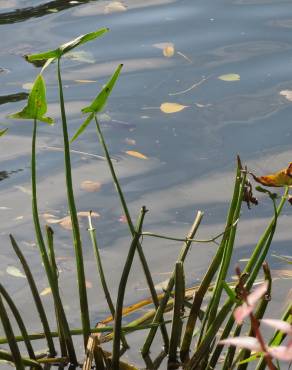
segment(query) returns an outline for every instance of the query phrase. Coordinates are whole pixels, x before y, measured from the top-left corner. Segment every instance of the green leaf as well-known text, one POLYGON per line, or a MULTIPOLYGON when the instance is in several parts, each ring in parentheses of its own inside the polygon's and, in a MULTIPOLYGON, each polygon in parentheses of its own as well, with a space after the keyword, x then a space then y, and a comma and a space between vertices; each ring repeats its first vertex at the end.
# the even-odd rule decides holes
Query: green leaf
POLYGON ((6 133, 8 129, 8 128, 4 129, 0 129, 0 137, 6 134, 6 133))
POLYGON ((44 117, 44 115, 47 111, 46 95, 46 91, 45 82, 42 76, 38 75, 34 83, 31 91, 29 95, 27 105, 19 112, 12 114, 8 116, 9 118, 20 119, 37 119, 46 123, 51 124, 53 123, 53 119, 49 117, 44 117))
POLYGON ((243 360, 239 362, 238 361, 238 365, 245 364, 256 360, 260 357, 260 353, 257 353, 253 355, 248 358, 243 360))
POLYGON ((103 109, 106 103, 108 98, 111 93, 114 86, 119 76, 121 70, 124 64, 120 64, 116 70, 102 90, 93 101, 90 106, 83 108, 82 111, 83 113, 87 113, 91 112, 98 113, 103 109))
POLYGON ((50 50, 42 53, 29 55, 26 57, 28 61, 45 60, 53 58, 54 59, 59 58, 64 54, 81 45, 95 39, 96 38, 101 36, 105 33, 109 31, 109 29, 107 28, 102 28, 98 30, 84 35, 79 36, 75 39, 68 42, 59 46, 58 48, 54 50, 50 50))
POLYGON ((224 289, 228 295, 231 300, 235 303, 239 301, 238 300, 235 293, 225 281, 221 281, 221 283, 224 289))
POLYGON ((272 200, 275 199, 279 198, 279 195, 276 193, 274 193, 270 191, 269 190, 264 188, 260 186, 256 186, 255 189, 259 192, 267 194, 272 200))
POLYGON ((112 91, 113 88, 119 76, 121 70, 124 64, 120 64, 107 83, 101 91, 89 106, 82 109, 83 114, 84 113, 91 113, 82 124, 71 139, 71 143, 76 140, 79 135, 84 131, 94 117, 94 114, 101 112, 107 102, 107 100, 112 91))

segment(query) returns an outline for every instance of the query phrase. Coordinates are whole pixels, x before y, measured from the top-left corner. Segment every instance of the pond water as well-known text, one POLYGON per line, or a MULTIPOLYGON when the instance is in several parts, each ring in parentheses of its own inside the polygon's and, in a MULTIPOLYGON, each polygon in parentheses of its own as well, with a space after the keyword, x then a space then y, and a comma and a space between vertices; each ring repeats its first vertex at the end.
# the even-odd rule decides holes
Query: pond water
MULTIPOLYGON (((198 210, 206 212, 198 236, 206 239, 221 232, 232 189, 237 153, 249 168, 259 174, 271 172, 287 166, 292 157, 291 134, 292 103, 280 91, 292 90, 292 6, 290 1, 252 0, 188 0, 62 1, 0 0, 1 47, 0 52, 0 116, 2 127, 9 127, 8 135, 1 139, 0 198, 1 280, 13 295, 32 331, 40 328, 25 279, 7 274, 7 266, 20 267, 9 244, 8 234, 12 233, 17 238, 35 273, 40 291, 47 287, 33 235, 29 188, 30 168, 31 123, 24 121, 7 121, 6 116, 22 107, 30 85, 38 70, 22 58, 26 54, 51 49, 81 34, 107 26, 111 30, 107 35, 79 49, 63 60, 62 66, 70 134, 74 133, 82 121, 80 110, 89 103, 119 63, 124 63, 123 71, 101 119, 102 127, 133 217, 137 216, 141 206, 145 204, 150 211, 145 221, 145 231, 185 237, 198 210), (167 102, 186 106, 179 113, 164 113, 159 107, 167 102), (228 74, 238 75, 236 81, 225 81, 217 77, 228 74), (132 157, 127 151, 141 152, 147 159, 132 157)), ((93 210, 101 215, 94 221, 111 292, 115 295, 130 240, 119 203, 105 162, 92 125, 71 147, 76 199, 79 211, 93 210), (100 182, 99 192, 87 192, 82 187, 82 181, 100 182)), ((54 127, 40 126, 38 141, 39 208, 41 214, 49 214, 61 218, 67 215, 63 167, 61 130, 55 70, 53 66, 45 72, 49 105, 48 112, 56 121, 54 127)), ((77 328, 80 324, 78 302, 75 295, 75 271, 70 232, 56 223, 54 227, 62 293, 71 325, 77 328)), ((259 195, 260 205, 250 210, 244 208, 233 263, 248 256, 272 214, 272 206, 268 200, 259 195)), ((156 239, 144 238, 143 245, 156 284, 168 278, 181 244, 156 239)), ((86 229, 86 219, 82 219, 82 230, 92 324, 105 317, 107 309, 96 275, 91 245, 86 229)), ((193 246, 186 264, 188 285, 197 282, 204 272, 215 250, 215 245, 198 244, 193 246)), ((291 254, 291 209, 286 206, 271 251, 277 254, 291 254)), ((131 303, 149 295, 139 261, 135 260, 125 301, 131 303)), ((272 309, 275 317, 282 310, 290 280, 277 280, 272 309)), ((275 270, 288 270, 288 265, 270 256, 269 261, 275 270)), ((50 295, 45 295, 44 301, 49 310, 52 306, 50 295)), ((130 358, 143 367, 141 359, 133 352, 130 358)), ((142 338, 136 334, 131 337, 134 345, 142 338)))

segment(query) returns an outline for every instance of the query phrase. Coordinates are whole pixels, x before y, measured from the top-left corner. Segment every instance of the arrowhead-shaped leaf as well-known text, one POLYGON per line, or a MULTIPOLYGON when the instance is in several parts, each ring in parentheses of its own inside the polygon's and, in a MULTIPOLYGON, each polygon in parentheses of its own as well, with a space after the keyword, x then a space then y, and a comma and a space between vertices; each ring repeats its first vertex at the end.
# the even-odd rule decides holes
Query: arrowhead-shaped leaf
POLYGON ((8 129, 8 128, 4 129, 0 129, 0 137, 6 134, 6 133, 8 129))
POLYGON ((64 54, 81 45, 95 39, 96 38, 101 36, 105 33, 109 31, 109 29, 107 28, 102 28, 96 31, 83 35, 82 35, 73 40, 61 45, 56 49, 37 54, 28 55, 27 58, 28 61, 47 60, 52 58, 55 59, 59 58, 64 54))
POLYGON ((124 64, 120 64, 107 83, 101 91, 89 106, 82 109, 83 114, 84 113, 91 113, 82 124, 72 138, 71 141, 72 142, 84 131, 94 117, 95 114, 101 112, 107 102, 107 100, 112 91, 113 88, 119 76, 121 70, 124 64))
POLYGON ((51 124, 53 123, 53 119, 49 117, 44 117, 44 115, 47 111, 46 95, 46 91, 45 82, 42 76, 39 74, 34 83, 31 91, 29 95, 27 105, 19 112, 12 114, 8 116, 9 118, 20 119, 37 119, 46 123, 51 124))
POLYGON ((82 111, 83 113, 87 113, 91 112, 98 113, 103 109, 106 104, 108 98, 111 93, 114 86, 119 76, 121 70, 124 64, 120 64, 116 70, 102 90, 93 101, 90 106, 83 108, 82 111))

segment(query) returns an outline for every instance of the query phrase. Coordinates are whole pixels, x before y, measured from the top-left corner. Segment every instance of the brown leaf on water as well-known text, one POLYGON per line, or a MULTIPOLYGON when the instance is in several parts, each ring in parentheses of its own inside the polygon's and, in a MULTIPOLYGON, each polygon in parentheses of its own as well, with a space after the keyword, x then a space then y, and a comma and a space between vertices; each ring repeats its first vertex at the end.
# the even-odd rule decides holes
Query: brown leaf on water
MULTIPOLYGON (((49 218, 49 217, 45 219, 47 223, 52 224, 58 224, 67 230, 72 230, 72 227, 71 218, 69 215, 64 217, 60 219, 53 215, 47 214, 45 214, 51 216, 51 218, 49 218)), ((85 217, 87 218, 89 216, 89 212, 87 211, 81 211, 76 213, 79 219, 85 217)), ((97 218, 101 216, 96 212, 91 212, 91 217, 93 218, 97 218)))
POLYGON ((283 90, 278 93, 283 96, 287 99, 287 100, 292 102, 292 90, 283 90))
POLYGON ((143 159, 145 160, 149 158, 145 155, 137 151, 133 151, 129 150, 130 151, 126 151, 126 155, 127 154, 136 158, 143 159))
POLYGON ((160 109, 163 113, 170 114, 179 112, 188 107, 188 106, 183 105, 176 103, 166 102, 161 104, 160 109))
POLYGON ((259 177, 256 176, 252 173, 250 173, 254 179, 256 181, 260 183, 265 186, 276 187, 291 186, 292 184, 292 162, 291 162, 288 167, 281 170, 277 172, 267 175, 259 177))
POLYGON ((113 1, 106 5, 104 9, 104 13, 109 14, 109 13, 118 12, 126 11, 127 10, 127 6, 121 2, 117 1, 113 1))
POLYGON ((88 180, 86 180, 81 183, 81 189, 90 192, 96 192, 100 190, 102 185, 100 182, 96 181, 96 182, 88 180))
POLYGON ((45 296, 49 294, 51 294, 51 292, 52 292, 50 287, 46 287, 48 288, 43 289, 41 293, 40 294, 41 296, 45 296))

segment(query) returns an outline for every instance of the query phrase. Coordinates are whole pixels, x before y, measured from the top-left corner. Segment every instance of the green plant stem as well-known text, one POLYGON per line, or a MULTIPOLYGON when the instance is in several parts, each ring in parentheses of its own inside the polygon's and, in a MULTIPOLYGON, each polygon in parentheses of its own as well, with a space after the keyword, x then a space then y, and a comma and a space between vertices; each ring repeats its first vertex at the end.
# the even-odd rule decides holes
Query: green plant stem
POLYGON ((78 218, 75 203, 72 180, 71 167, 70 150, 65 109, 60 64, 60 58, 58 58, 57 71, 59 91, 59 95, 61 112, 63 135, 66 181, 68 203, 72 226, 73 234, 73 242, 75 251, 78 283, 80 304, 82 328, 83 326, 84 348, 86 349, 87 340, 90 334, 90 325, 88 305, 86 286, 81 239, 78 218))
MULTIPOLYGON (((22 364, 26 366, 30 366, 33 370, 35 368, 39 369, 42 369, 42 366, 36 361, 35 360, 23 357, 21 357, 21 360, 22 364)), ((0 351, 0 359, 5 360, 10 362, 14 362, 14 359, 12 354, 2 349, 0 351)), ((24 370, 24 367, 23 368, 24 370)))
POLYGON ((40 319, 42 323, 49 350, 49 354, 53 357, 56 353, 56 349, 55 351, 54 343, 50 334, 50 329, 49 325, 43 305, 39 295, 37 287, 30 269, 25 258, 20 249, 17 243, 12 235, 10 235, 11 244, 19 260, 22 265, 27 281, 29 285, 40 319))
POLYGON ((114 325, 113 349, 112 354, 112 369, 114 370, 119 369, 120 345, 120 341, 122 321, 122 314, 124 297, 128 278, 137 246, 138 246, 140 235, 142 228, 145 215, 147 211, 145 207, 142 207, 135 232, 133 238, 123 270, 121 278, 119 285, 118 294, 116 305, 114 325))
POLYGON ((17 308, 14 302, 4 287, 0 283, 0 293, 3 297, 7 303, 10 308, 13 315, 17 323, 24 340, 24 342, 26 346, 29 357, 34 360, 36 359, 33 348, 30 341, 28 337, 28 334, 24 323, 18 309, 17 308))
POLYGON ((234 187, 232 199, 229 208, 224 235, 219 247, 202 281, 198 290, 195 294, 192 306, 187 322, 185 331, 182 342, 180 353, 180 357, 183 362, 187 361, 189 359, 189 355, 190 347, 196 323, 201 307, 203 300, 205 295, 208 290, 212 280, 221 263, 224 250, 227 239, 228 240, 230 231, 233 226, 234 213, 235 211, 239 193, 241 180, 241 168, 239 163, 238 165, 234 183, 234 187))
MULTIPOLYGON (((196 366, 198 366, 208 347, 214 338, 216 333, 219 329, 233 305, 233 301, 231 299, 227 299, 223 305, 221 309, 214 320, 211 326, 206 333, 200 345, 197 349, 187 366, 187 369, 196 369, 196 366)), ((273 235, 273 228, 275 224, 275 215, 272 220, 260 239, 253 253, 247 266, 244 270, 244 273, 250 273, 250 269, 254 268, 256 274, 252 274, 253 281, 250 277, 246 285, 246 289, 250 290, 255 280, 259 270, 264 260, 269 249, 270 244, 272 239, 270 235, 273 235), (259 259, 258 258, 261 251, 262 253, 259 259)), ((216 349, 216 354, 215 358, 213 353, 210 363, 210 369, 214 368, 217 362, 223 347, 224 346, 218 345, 216 349)), ((286 200, 288 192, 288 188, 286 188, 284 195, 281 200, 278 206, 277 211, 277 218, 281 212, 286 200)), ((232 316, 229 320, 234 320, 232 316)), ((228 337, 229 333, 226 333, 228 337)))
POLYGON ((47 253, 41 229, 38 213, 37 197, 36 182, 36 144, 37 122, 35 118, 34 123, 32 143, 31 168, 32 196, 32 207, 33 219, 35 228, 35 232, 38 245, 47 276, 54 300, 54 302, 58 310, 59 315, 61 319, 63 330, 66 337, 66 344, 68 351, 70 362, 77 363, 77 360, 72 339, 70 335, 70 330, 62 303, 56 283, 54 278, 54 274, 51 268, 50 262, 47 253))
MULTIPOLYGON (((98 272, 103 290, 105 295, 106 300, 112 316, 113 318, 115 315, 115 310, 113 302, 109 291, 104 272, 97 242, 95 229, 92 224, 91 211, 88 217, 89 222, 89 226, 88 230, 90 235, 91 240, 95 256, 98 269, 98 272)), ((129 348, 129 346, 123 333, 121 333, 121 341, 124 348, 129 348)))
POLYGON ((185 292, 185 282, 184 273, 183 262, 177 262, 175 266, 175 291, 173 313, 172 324, 169 349, 168 361, 170 364, 174 364, 178 362, 177 359, 177 348, 179 347, 181 338, 181 334, 183 323, 182 319, 183 317, 183 311, 185 292))
MULTIPOLYGON (((46 225, 47 244, 48 246, 48 255, 51 267, 52 273, 54 277, 56 289, 58 289, 58 293, 59 291, 58 280, 58 270, 55 258, 54 245, 53 235, 54 233, 52 228, 46 225)), ((57 326, 59 334, 59 340, 61 352, 62 357, 67 357, 67 353, 66 342, 61 323, 61 318, 59 315, 57 308, 55 304, 55 311, 57 326)))
MULTIPOLYGON (((97 133, 97 136, 102 147, 108 164, 113 181, 121 203, 127 222, 132 238, 135 234, 135 228, 132 221, 120 184, 116 175, 112 161, 104 138, 98 121, 96 115, 94 116, 95 120, 97 133)), ((153 302, 156 308, 159 306, 159 302, 151 274, 143 250, 139 241, 138 240, 137 249, 138 253, 143 269, 150 292, 153 302)), ((168 333, 164 325, 161 325, 160 329, 163 337, 165 348, 167 349, 169 345, 168 333)))
MULTIPOLYGON (((165 308, 169 299, 172 290, 174 285, 174 279, 175 273, 174 270, 168 282, 168 284, 163 297, 159 304, 154 318, 152 323, 159 323, 162 321, 165 308)), ((142 348, 141 352, 143 356, 147 355, 149 353, 150 347, 157 331, 157 327, 153 327, 149 332, 147 337, 142 348)), ((200 225, 201 221, 203 217, 203 213, 199 210, 195 219, 188 236, 187 239, 192 239, 195 235, 200 225)), ((184 261, 191 246, 191 242, 185 242, 181 250, 177 260, 179 262, 184 262, 184 261)), ((167 349, 166 350, 167 353, 167 349)))
POLYGON ((6 335, 11 352, 13 360, 15 364, 16 369, 21 370, 25 370, 22 360, 18 345, 17 344, 13 331, 11 324, 4 305, 3 302, 1 294, 0 296, 0 316, 2 323, 3 328, 6 335))

